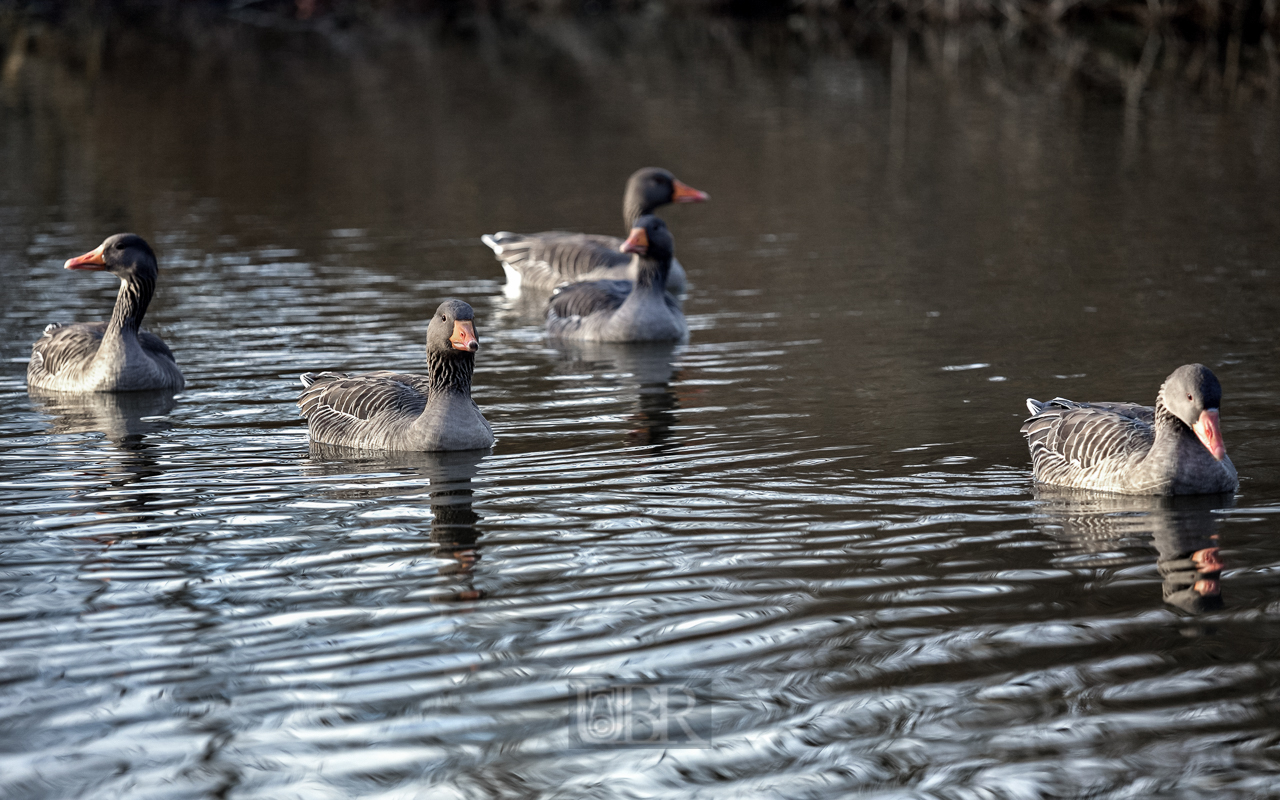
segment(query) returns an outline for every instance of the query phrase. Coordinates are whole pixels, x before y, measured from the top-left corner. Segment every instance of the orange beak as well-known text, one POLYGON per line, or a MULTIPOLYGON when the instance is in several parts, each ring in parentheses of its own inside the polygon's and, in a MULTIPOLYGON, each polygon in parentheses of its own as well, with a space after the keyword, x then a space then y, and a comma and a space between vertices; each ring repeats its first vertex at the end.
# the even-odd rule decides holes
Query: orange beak
POLYGON ((454 331, 449 340, 455 349, 472 352, 476 352, 479 346, 472 321, 455 320, 454 331))
POLYGON ((620 252, 633 253, 644 255, 647 251, 649 244, 646 232, 644 228, 636 227, 631 230, 628 238, 620 247, 620 252))
POLYGON ((672 202, 679 203, 704 202, 709 200, 709 195, 705 192, 693 188, 678 180, 674 180, 674 189, 672 202))
POLYGON ((1218 556, 1219 548, 1215 547, 1208 547, 1192 553, 1191 560, 1195 566, 1198 573, 1204 573, 1221 572, 1223 568, 1223 564, 1221 560, 1218 556))
POLYGON ((1219 425, 1219 413, 1217 409, 1209 409, 1202 412, 1198 420, 1193 427, 1195 434, 1215 458, 1220 461, 1225 457, 1226 451, 1219 425))
POLYGON ((1220 593, 1220 584, 1218 580, 1214 579, 1200 579, 1193 584, 1192 589, 1198 594, 1203 597, 1217 597, 1220 593))
POLYGON ((103 246, 99 246, 95 250, 75 258, 69 259, 64 263, 64 268, 70 270, 81 270, 100 271, 105 269, 105 263, 103 259, 103 246))

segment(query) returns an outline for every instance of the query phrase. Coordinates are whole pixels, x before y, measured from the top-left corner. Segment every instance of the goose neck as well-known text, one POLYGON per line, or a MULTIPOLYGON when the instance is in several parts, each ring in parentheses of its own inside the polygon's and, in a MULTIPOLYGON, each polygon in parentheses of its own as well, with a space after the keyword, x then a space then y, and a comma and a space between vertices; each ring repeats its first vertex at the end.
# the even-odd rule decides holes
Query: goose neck
POLYGON ((105 335, 137 334, 156 287, 155 277, 135 275, 121 280, 116 303, 105 335))
POLYGON ((1179 434, 1190 431, 1185 423, 1166 407, 1163 386, 1155 404, 1154 421, 1155 434, 1157 441, 1176 439, 1179 434))
POLYGON ((670 269, 670 259, 656 259, 637 255, 632 265, 633 275, 633 281, 637 289, 654 289, 664 292, 670 269))
POLYGON ((627 231, 634 227, 636 220, 645 215, 653 213, 659 204, 655 204, 649 201, 640 192, 628 193, 624 199, 623 211, 624 219, 624 227, 627 231))
POLYGON ((474 368, 474 357, 472 353, 453 350, 428 352, 428 375, 432 392, 446 392, 470 396, 472 379, 474 368))

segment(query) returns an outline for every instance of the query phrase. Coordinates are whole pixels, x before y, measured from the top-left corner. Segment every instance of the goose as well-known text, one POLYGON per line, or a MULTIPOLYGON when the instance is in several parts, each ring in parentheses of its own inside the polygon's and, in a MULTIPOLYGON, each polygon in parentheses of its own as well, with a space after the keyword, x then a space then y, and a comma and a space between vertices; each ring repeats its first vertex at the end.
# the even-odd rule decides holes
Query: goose
MULTIPOLYGON (((565 283, 606 279, 625 279, 630 258, 618 251, 623 240, 612 236, 553 231, 533 234, 519 234, 505 231, 481 237, 502 264, 508 280, 506 292, 511 297, 526 287, 548 292, 565 283)), ((650 167, 638 170, 630 176, 625 189, 623 203, 624 224, 629 229, 634 228, 637 219, 668 203, 704 202, 710 199, 708 194, 684 184, 665 169, 650 167)), ((679 296, 686 290, 686 274, 677 260, 673 262, 666 290, 679 296)))
POLYGON ((1060 398, 1043 403, 1029 398, 1026 403, 1032 415, 1021 428, 1030 448, 1034 478, 1038 483, 1127 494, 1158 495, 1204 494, 1233 492, 1239 487, 1236 470, 1227 455, 1219 424, 1220 384, 1212 372, 1199 363, 1180 366, 1162 383, 1154 408, 1130 403, 1079 403, 1060 398))
POLYGON ((665 289, 672 263, 674 247, 673 239, 664 222, 656 216, 647 215, 638 218, 628 238, 618 249, 632 256, 626 273, 628 280, 605 280, 571 283, 558 290, 549 301, 547 315, 547 331, 552 338, 604 342, 639 342, 680 341, 687 337, 688 329, 678 303, 665 289))
POLYGON ((108 237, 97 249, 65 261, 64 268, 70 270, 107 271, 119 278, 121 283, 112 315, 108 322, 49 324, 33 346, 27 372, 28 389, 76 393, 182 390, 184 378, 169 347, 157 336, 141 329, 141 323, 155 290, 158 274, 156 257, 147 242, 136 234, 122 233, 108 237))
POLYGON ((484 449, 494 445, 493 430, 470 395, 476 353, 479 348, 472 306, 460 300, 447 300, 438 307, 428 326, 426 346, 427 376, 381 371, 355 375, 335 372, 307 373, 300 377, 304 390, 296 403, 307 422, 310 442, 365 450, 429 452, 484 449))

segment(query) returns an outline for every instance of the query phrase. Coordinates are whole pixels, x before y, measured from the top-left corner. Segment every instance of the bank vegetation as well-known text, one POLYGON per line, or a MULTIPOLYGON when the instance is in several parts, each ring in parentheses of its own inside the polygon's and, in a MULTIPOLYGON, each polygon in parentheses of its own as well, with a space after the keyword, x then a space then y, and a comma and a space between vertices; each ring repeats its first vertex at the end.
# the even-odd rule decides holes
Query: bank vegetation
POLYGON ((925 63, 947 79, 971 78, 1055 91, 1071 85, 1136 106, 1154 85, 1223 106, 1280 100, 1280 0, 0 0, 0 80, 12 86, 29 57, 58 58, 92 76, 116 52, 150 46, 161 48, 208 47, 211 42, 229 42, 228 30, 255 30, 268 48, 302 38, 339 44, 348 37, 418 37, 475 43, 496 53, 534 48, 587 49, 605 53, 643 27, 648 42, 657 26, 671 39, 709 38, 749 59, 796 61, 832 55, 877 59, 895 76, 912 63, 925 63))

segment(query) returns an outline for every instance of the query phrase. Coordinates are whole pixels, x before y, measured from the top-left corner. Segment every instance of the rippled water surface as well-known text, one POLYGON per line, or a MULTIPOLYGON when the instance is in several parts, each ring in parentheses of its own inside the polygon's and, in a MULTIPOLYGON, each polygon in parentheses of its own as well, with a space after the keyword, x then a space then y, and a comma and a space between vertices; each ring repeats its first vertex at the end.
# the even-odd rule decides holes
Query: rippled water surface
POLYGON ((1267 796, 1280 784, 1280 475, 1275 444, 1280 286, 1280 123, 1273 105, 1222 109, 1158 98, 1129 110, 1092 96, 947 75, 917 52, 893 79, 875 57, 767 58, 714 34, 630 41, 564 23, 518 39, 453 43, 408 34, 267 43, 241 31, 157 53, 124 39, 96 71, 34 56, 8 72, 0 99, 0 358, 0 796, 17 798, 804 797, 1267 796), (488 231, 563 228, 620 233, 620 186, 634 167, 663 164, 713 200, 664 210, 690 278, 691 342, 676 347, 554 347, 542 337, 537 299, 505 299, 500 268, 477 238, 488 231), (1020 427, 1026 397, 1150 401, 1166 373, 1192 360, 1211 365, 1224 384, 1223 430, 1243 482, 1238 496, 1158 501, 1032 491, 1020 427), (420 370, 427 314, 449 295, 474 304, 481 344, 474 392, 499 437, 492 453, 351 458, 311 451, 293 402, 309 368, 420 370), (161 290, 146 319, 174 347, 189 383, 180 395, 31 398, 24 387, 28 347, 47 322, 105 318, 117 284, 106 274, 64 272, 60 263, 123 228, 145 235, 161 255, 161 290))

